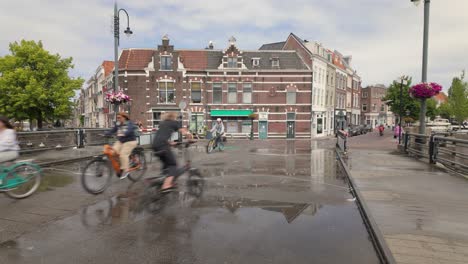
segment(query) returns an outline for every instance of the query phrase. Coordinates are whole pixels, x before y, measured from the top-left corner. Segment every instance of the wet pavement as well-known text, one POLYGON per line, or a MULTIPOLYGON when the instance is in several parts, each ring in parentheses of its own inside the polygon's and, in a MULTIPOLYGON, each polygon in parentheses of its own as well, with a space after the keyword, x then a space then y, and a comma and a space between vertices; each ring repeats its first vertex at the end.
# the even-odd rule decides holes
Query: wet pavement
MULTIPOLYGON (((205 177, 206 183, 202 197, 191 196, 185 189, 182 176, 179 191, 170 195, 166 208, 157 214, 151 214, 141 206, 143 183, 131 184, 127 181, 115 181, 111 189, 99 196, 90 196, 81 189, 78 176, 82 164, 55 167, 48 172, 40 192, 29 199, 18 201, 0 198, 0 207, 7 210, 0 213, 0 263, 220 263, 379 263, 343 174, 336 163, 332 140, 320 142, 271 140, 273 141, 229 141, 225 152, 206 155, 203 145, 193 148, 194 165, 198 166, 205 177), (34 210, 37 217, 29 217, 34 210), (16 228, 19 232, 9 235, 16 228)), ((146 176, 157 173, 159 164, 155 159, 146 176)))
POLYGON ((349 144, 349 159, 348 163, 354 180, 370 210, 392 253, 398 263, 421 264, 435 263, 454 264, 468 263, 468 191, 468 181, 464 178, 450 173, 446 170, 398 153, 396 149, 398 142, 389 135, 380 138, 377 132, 363 136, 351 138, 349 144))

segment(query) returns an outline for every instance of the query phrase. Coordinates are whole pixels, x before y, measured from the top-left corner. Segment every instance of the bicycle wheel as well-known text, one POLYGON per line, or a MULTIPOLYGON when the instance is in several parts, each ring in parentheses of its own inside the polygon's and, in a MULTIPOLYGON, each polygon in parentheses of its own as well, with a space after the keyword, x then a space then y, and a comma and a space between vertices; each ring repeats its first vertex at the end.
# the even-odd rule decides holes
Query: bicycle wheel
POLYGON ((136 182, 140 180, 146 172, 147 166, 145 155, 143 151, 144 150, 135 150, 130 156, 130 164, 135 164, 135 165, 137 169, 130 172, 131 173, 127 176, 132 182, 136 182))
POLYGON ((12 180, 16 181, 20 181, 24 182, 24 183, 13 189, 6 192, 5 194, 10 197, 16 199, 22 199, 27 197, 33 194, 37 190, 40 185, 41 181, 42 173, 40 169, 37 165, 24 163, 17 166, 11 171, 10 171, 6 177, 6 181, 12 180))
POLYGON ((224 151, 225 147, 224 143, 221 141, 218 143, 218 150, 220 151, 224 151))
POLYGON ((107 189, 111 182, 112 171, 109 161, 101 158, 97 158, 90 161, 85 167, 82 173, 81 178, 81 182, 83 187, 88 193, 96 195, 101 193, 107 189))
POLYGON ((211 153, 214 149, 215 140, 214 142, 214 140, 210 140, 207 146, 207 153, 211 153))
POLYGON ((200 172, 196 169, 192 169, 189 171, 189 175, 187 181, 187 186, 188 192, 189 194, 198 198, 202 195, 205 183, 205 181, 200 172))
POLYGON ((166 195, 161 193, 160 191, 162 183, 154 183, 147 186, 144 191, 144 203, 147 211, 151 213, 157 213, 161 211, 165 206, 166 202, 166 195))

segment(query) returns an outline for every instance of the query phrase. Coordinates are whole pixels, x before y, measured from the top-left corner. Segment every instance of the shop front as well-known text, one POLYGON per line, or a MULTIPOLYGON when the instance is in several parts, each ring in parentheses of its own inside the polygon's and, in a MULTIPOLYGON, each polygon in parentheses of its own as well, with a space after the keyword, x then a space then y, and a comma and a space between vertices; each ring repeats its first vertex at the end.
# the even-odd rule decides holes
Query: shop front
POLYGON ((343 110, 338 110, 336 111, 335 112, 335 133, 339 130, 345 130, 347 127, 346 116, 346 112, 343 110))
POLYGON ((252 110, 244 110, 238 109, 240 110, 211 110, 210 114, 213 124, 217 118, 221 118, 224 124, 226 133, 234 136, 239 135, 244 135, 250 133, 251 129, 251 121, 249 117, 253 112, 252 110))

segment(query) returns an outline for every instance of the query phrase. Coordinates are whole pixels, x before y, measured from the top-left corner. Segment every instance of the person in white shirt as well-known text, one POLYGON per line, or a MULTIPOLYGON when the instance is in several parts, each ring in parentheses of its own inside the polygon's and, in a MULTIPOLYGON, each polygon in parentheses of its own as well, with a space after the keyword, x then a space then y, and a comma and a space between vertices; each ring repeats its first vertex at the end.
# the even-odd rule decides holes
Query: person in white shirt
POLYGON ((16 136, 16 133, 8 118, 4 117, 5 116, 0 116, 0 164, 9 161, 16 159, 19 155, 19 147, 16 136))
POLYGON ((216 124, 212 126, 211 132, 214 138, 215 136, 216 138, 216 147, 221 139, 221 136, 224 134, 225 130, 223 123, 221 119, 222 118, 217 118, 216 123, 216 124))

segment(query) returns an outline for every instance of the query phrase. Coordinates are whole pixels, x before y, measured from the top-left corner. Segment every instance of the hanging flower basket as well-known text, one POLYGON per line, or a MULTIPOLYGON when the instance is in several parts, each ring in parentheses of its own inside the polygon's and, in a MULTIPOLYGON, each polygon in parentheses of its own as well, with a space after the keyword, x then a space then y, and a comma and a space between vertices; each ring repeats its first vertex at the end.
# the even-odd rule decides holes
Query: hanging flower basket
POLYGON ((131 100, 129 96, 125 94, 121 91, 115 93, 113 92, 106 93, 105 99, 106 101, 112 104, 118 104, 116 105, 128 103, 131 100))
POLYGON ((436 83, 431 82, 433 83, 423 83, 417 84, 411 87, 409 91, 410 95, 414 98, 425 99, 430 98, 438 94, 439 94, 442 89, 442 86, 436 83))

